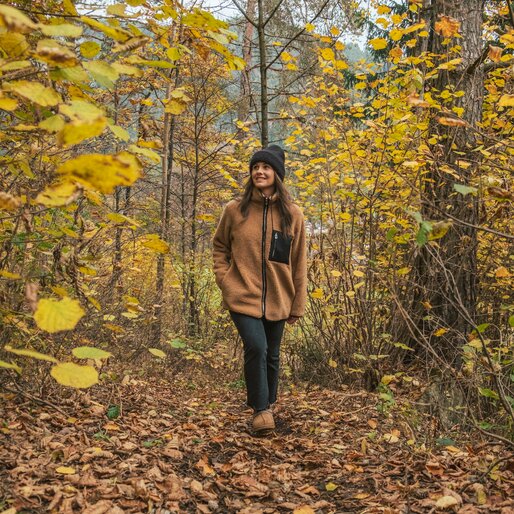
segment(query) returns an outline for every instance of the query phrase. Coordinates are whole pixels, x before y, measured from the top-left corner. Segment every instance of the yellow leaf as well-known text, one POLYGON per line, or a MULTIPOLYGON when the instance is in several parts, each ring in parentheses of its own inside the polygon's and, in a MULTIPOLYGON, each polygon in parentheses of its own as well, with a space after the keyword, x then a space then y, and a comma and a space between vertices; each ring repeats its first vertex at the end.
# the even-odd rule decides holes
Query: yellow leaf
POLYGON ((169 244, 161 239, 157 234, 150 234, 145 236, 145 237, 141 244, 145 247, 153 250, 159 253, 164 254, 170 252, 169 244))
POLYGON ((77 300, 66 297, 61 300, 50 299, 43 299, 39 300, 36 310, 34 314, 34 318, 38 327, 50 333, 55 333, 61 331, 73 329, 85 313, 77 300))
POLYGON ((446 38, 451 38, 457 35, 460 27, 460 23, 455 19, 449 16, 441 15, 439 21, 435 22, 434 28, 436 33, 446 38))
POLYGON ((321 55, 323 59, 328 60, 332 60, 336 57, 332 48, 323 48, 321 51, 321 55))
MULTIPOLYGON (((10 58, 20 57, 25 56, 28 49, 29 49, 29 45, 24 35, 19 33, 6 32, 0 34, 0 49, 4 51, 10 58)), ((5 71, 6 64, 2 64, 2 70, 5 71)))
POLYGON ((399 59, 403 57, 403 51, 401 47, 397 46, 390 50, 389 55, 392 59, 399 59))
POLYGON ((6 82, 3 87, 7 90, 12 92, 37 104, 45 107, 48 106, 54 106, 61 102, 62 100, 61 96, 54 89, 44 86, 42 83, 23 80, 20 81, 6 82))
POLYGON ((57 468, 56 467, 56 472, 62 474, 69 474, 67 475, 75 474, 76 472, 76 470, 74 468, 70 467, 61 466, 57 468))
POLYGON ((330 492, 331 492, 335 490, 338 488, 338 485, 331 482, 329 482, 325 485, 325 489, 330 492))
POLYGON ((99 136, 104 130, 107 124, 107 120, 105 117, 101 117, 96 120, 91 122, 83 122, 75 121, 64 125, 62 129, 57 135, 58 144, 62 146, 68 146, 77 144, 87 139, 99 136))
POLYGON ((374 50, 378 50, 385 49, 387 46, 387 41, 383 38, 374 38, 369 41, 369 43, 373 48, 374 50))
POLYGON ((498 105, 502 107, 514 107, 514 95, 512 94, 505 94, 501 96, 499 100, 498 105))
POLYGON ((22 370, 22 368, 12 362, 10 363, 8 363, 2 360, 0 360, 0 368, 8 369, 12 369, 16 371, 19 374, 21 374, 22 370))
POLYGON ((383 14, 387 14, 391 12, 391 8, 389 6, 383 5, 379 5, 377 8, 377 12, 379 15, 383 14))
POLYGON ((0 26, 4 27, 13 32, 27 32, 34 31, 38 26, 27 16, 17 9, 13 7, 5 5, 0 5, 0 26))
POLYGON ((178 115, 185 111, 187 107, 187 103, 177 99, 170 99, 167 103, 165 108, 165 112, 176 115, 178 115))
POLYGON ((39 127, 51 133, 56 133, 63 129, 65 122, 63 117, 59 115, 52 115, 45 119, 39 123, 39 127))
POLYGON ((392 29, 389 33, 389 37, 394 41, 398 41, 402 38, 403 34, 403 31, 395 28, 396 29, 392 29))
POLYGON ((74 180, 98 190, 103 193, 111 193, 116 186, 127 186, 131 185, 139 178, 141 166, 136 157, 125 152, 116 155, 94 154, 85 154, 67 161, 57 168, 57 172, 72 180, 74 180))
POLYGON ((130 139, 130 135, 127 130, 117 125, 108 125, 108 127, 115 136, 119 139, 123 141, 127 141, 130 139))
POLYGON ((8 111, 14 111, 18 106, 18 104, 17 100, 10 98, 0 98, 0 109, 8 111))
POLYGON ((343 274, 340 271, 336 270, 332 270, 331 273, 332 276, 335 277, 339 277, 343 274))
POLYGON ((113 356, 111 353, 101 349, 93 347, 85 346, 80 346, 82 347, 77 347, 72 350, 74 356, 80 359, 106 359, 113 356))
POLYGON ((324 297, 324 294, 323 289, 319 288, 318 288, 311 292, 310 295, 313 298, 320 299, 324 297))
POLYGON ((3 348, 8 352, 16 354, 16 355, 29 357, 49 362, 58 362, 57 359, 52 356, 41 353, 33 350, 13 348, 9 345, 7 345, 3 348))
POLYGON ((364 274, 363 272, 359 270, 356 270, 353 272, 354 276, 355 276, 360 278, 365 276, 365 272, 364 274))
POLYGON ((118 70, 108 63, 104 61, 96 60, 94 61, 89 61, 83 62, 83 67, 88 70, 91 75, 96 82, 101 85, 109 89, 110 89, 114 86, 114 82, 119 78, 119 74, 118 70))
POLYGON ((166 54, 171 61, 176 61, 180 59, 183 55, 184 51, 178 48, 174 47, 172 47, 167 50, 166 54))
POLYGON ((347 212, 344 212, 339 214, 340 221, 341 221, 344 223, 351 221, 352 217, 351 213, 347 212))
POLYGON ((337 362, 331 359, 329 359, 328 363, 330 367, 335 368, 337 367, 337 362))
POLYGON ((80 51, 82 55, 86 58, 92 58, 96 56, 100 51, 101 50, 101 46, 97 43, 93 41, 89 41, 82 43, 80 46, 80 51))
POLYGON ((135 227, 139 226, 139 223, 131 218, 122 214, 113 212, 114 213, 108 213, 107 215, 107 219, 117 224, 122 224, 126 223, 135 227))
POLYGON ((2 269, 1 271, 0 269, 0 277, 1 277, 12 280, 16 280, 21 279, 21 275, 7 271, 2 269))
POLYGON ((78 64, 78 60, 74 52, 68 48, 60 44, 56 41, 52 39, 44 39, 39 41, 38 42, 36 52, 34 55, 38 60, 45 62, 51 65, 58 66, 62 68, 75 66, 78 64))
POLYGON ((99 30, 109 37, 115 40, 120 42, 124 42, 131 38, 132 34, 126 30, 116 27, 106 25, 92 18, 85 16, 81 16, 80 20, 88 25, 93 28, 99 30))
POLYGON ((0 192, 0 210, 10 210, 8 211, 16 210, 21 204, 21 200, 14 196, 9 193, 4 192, 0 192))
POLYGON ((41 26, 41 30, 44 35, 49 36, 58 36, 75 38, 81 36, 83 31, 82 27, 73 24, 63 23, 62 24, 44 25, 41 26))
POLYGON ((166 355, 162 350, 154 348, 149 348, 148 351, 155 356, 158 357, 162 359, 166 357, 166 355))
POLYGON ((294 59, 293 56, 286 51, 283 51, 280 56, 283 61, 286 62, 292 61, 294 59))
POLYGON ((77 189, 76 185, 71 183, 64 183, 47 187, 43 192, 39 193, 36 199, 37 203, 50 207, 55 207, 67 205, 77 199, 80 193, 77 189))
POLYGON ((444 328, 440 328, 434 332, 434 336, 436 337, 440 337, 446 333, 448 332, 448 330, 444 328))
POLYGON ((108 6, 106 10, 109 15, 123 17, 127 14, 125 14, 125 10, 126 6, 123 4, 113 4, 108 6))
POLYGON ((305 28, 307 32, 311 32, 314 31, 315 27, 313 24, 309 23, 308 22, 305 26, 305 28))
POLYGON ((500 267, 495 270, 495 274, 496 278, 506 278, 511 276, 511 275, 507 268, 503 266, 500 267))
POLYGON ((88 388, 98 383, 98 372, 94 367, 85 365, 80 365, 70 362, 60 363, 53 366, 50 372, 51 375, 59 384, 76 388, 88 388))
POLYGON ((138 146, 134 145, 131 145, 126 149, 130 152, 138 154, 143 156, 147 158, 156 163, 160 163, 161 162, 161 158, 159 154, 147 148, 142 148, 138 146))
POLYGON ((78 13, 74 5, 73 0, 63 0, 63 6, 66 12, 71 15, 73 16, 77 16, 79 14, 78 13))

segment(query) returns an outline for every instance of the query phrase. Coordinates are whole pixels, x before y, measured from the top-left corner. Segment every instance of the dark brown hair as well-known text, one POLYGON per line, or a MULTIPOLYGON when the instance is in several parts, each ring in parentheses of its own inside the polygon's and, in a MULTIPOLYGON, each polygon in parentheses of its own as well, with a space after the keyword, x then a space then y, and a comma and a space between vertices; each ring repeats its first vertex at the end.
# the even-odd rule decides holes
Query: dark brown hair
MULTIPOLYGON (((282 181, 275 171, 275 191, 277 195, 276 205, 278 206, 281 222, 281 229, 284 234, 290 235, 291 231, 292 219, 291 209, 292 203, 292 199, 290 194, 287 190, 282 181)), ((239 207, 243 217, 247 217, 250 204, 254 188, 255 188, 251 176, 250 176, 246 182, 239 207)))

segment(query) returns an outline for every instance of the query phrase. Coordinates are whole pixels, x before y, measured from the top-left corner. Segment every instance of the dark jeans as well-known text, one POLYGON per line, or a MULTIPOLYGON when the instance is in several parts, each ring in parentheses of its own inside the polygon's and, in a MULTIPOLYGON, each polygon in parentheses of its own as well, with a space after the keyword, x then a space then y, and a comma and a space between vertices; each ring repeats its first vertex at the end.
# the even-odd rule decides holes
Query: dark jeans
POLYGON ((229 311, 232 319, 243 341, 244 347, 244 373, 247 390, 247 404, 257 411, 265 409, 276 401, 279 373, 279 358, 280 344, 286 320, 276 321, 270 321, 263 318, 257 318, 229 311))

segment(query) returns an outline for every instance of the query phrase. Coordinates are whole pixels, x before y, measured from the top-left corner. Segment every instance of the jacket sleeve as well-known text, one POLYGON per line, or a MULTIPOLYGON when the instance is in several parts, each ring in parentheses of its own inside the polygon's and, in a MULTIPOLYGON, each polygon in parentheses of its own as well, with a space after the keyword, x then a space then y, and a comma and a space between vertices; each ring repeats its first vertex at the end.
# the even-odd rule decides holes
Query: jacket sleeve
POLYGON ((217 285, 221 288, 221 284, 225 275, 229 269, 231 257, 230 228, 231 230, 230 215, 226 206, 223 212, 217 228, 213 238, 213 268, 215 275, 217 285))
POLYGON ((290 315, 298 317, 304 316, 307 297, 307 265, 306 244, 305 221, 301 213, 300 229, 293 239, 291 260, 292 266, 293 281, 295 289, 295 295, 292 306, 290 315))

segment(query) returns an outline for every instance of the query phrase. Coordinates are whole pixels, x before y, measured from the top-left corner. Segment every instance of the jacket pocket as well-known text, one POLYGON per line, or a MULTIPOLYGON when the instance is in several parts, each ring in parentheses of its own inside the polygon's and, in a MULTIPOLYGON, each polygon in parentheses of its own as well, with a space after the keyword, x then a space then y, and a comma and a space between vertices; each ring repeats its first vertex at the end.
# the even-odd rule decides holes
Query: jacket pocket
POLYGON ((280 263, 289 264, 289 260, 291 245, 292 237, 284 235, 281 231, 272 230, 272 236, 269 257, 269 261, 279 262, 280 263))

